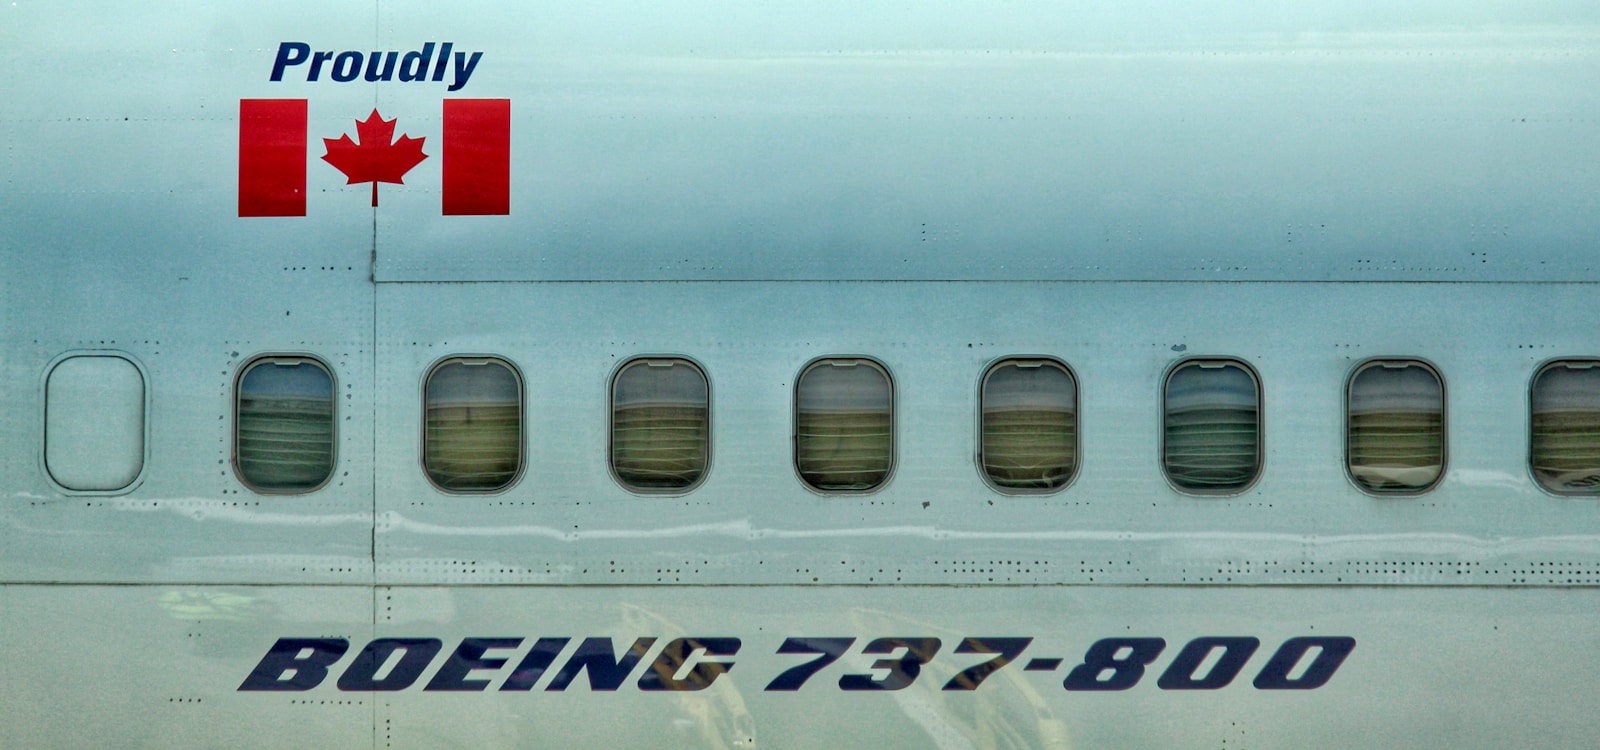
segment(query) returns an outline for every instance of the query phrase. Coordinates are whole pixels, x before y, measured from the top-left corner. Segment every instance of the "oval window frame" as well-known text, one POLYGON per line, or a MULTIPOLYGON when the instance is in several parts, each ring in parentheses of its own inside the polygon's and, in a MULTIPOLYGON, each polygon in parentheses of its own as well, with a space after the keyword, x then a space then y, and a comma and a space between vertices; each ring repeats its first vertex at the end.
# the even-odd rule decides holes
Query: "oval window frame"
POLYGON ((38 466, 41 474, 53 489, 66 495, 85 497, 111 497, 129 494, 138 489, 148 477, 151 459, 151 412, 153 401, 153 387, 149 371, 137 357, 126 351, 105 349, 82 349, 63 352, 49 361, 39 377, 39 435, 38 466), (64 362, 77 357, 108 357, 122 359, 134 367, 142 382, 142 419, 140 468, 134 478, 123 487, 106 490, 86 490, 74 489, 59 482, 51 471, 48 459, 49 381, 56 368, 64 362))
POLYGON ((1534 410, 1533 406, 1534 388, 1540 376, 1557 366, 1565 366, 1571 363, 1581 363, 1586 365, 1585 369, 1593 369, 1600 368, 1600 357, 1563 357, 1545 361, 1538 366, 1529 380, 1527 398, 1527 421, 1525 434, 1528 439, 1525 465, 1530 479, 1537 488, 1549 496, 1563 498, 1600 498, 1600 485, 1589 491, 1563 492, 1550 487, 1538 477, 1534 470, 1534 459, 1533 450, 1534 410))
POLYGON ((1160 399, 1157 460, 1162 475, 1170 487, 1179 494, 1198 497, 1234 497, 1248 493, 1257 486, 1266 472, 1267 446, 1266 421, 1266 398, 1264 382, 1255 367, 1242 358, 1218 355, 1186 357, 1170 364, 1160 381, 1160 399), (1168 467, 1167 448, 1168 396, 1172 379, 1177 373, 1190 367, 1205 367, 1209 365, 1238 367, 1250 377, 1255 387, 1256 417, 1255 421, 1256 445, 1255 469, 1248 482, 1237 488, 1213 491, 1188 488, 1175 481, 1168 467))
POLYGON ((1387 498, 1420 496, 1433 491, 1443 482, 1448 472, 1450 455, 1449 422, 1449 400, 1448 385, 1439 367, 1428 360, 1412 356, 1382 356, 1365 359, 1355 365, 1346 378, 1343 395, 1343 466, 1346 479, 1355 489, 1369 496, 1387 498), (1375 366, 1389 366, 1394 365, 1419 366, 1430 372, 1440 387, 1440 466, 1438 474, 1430 483, 1421 488, 1385 490, 1366 487, 1354 475, 1351 458, 1352 433, 1351 429, 1351 395, 1356 378, 1363 372, 1375 366))
POLYGON ((631 357, 617 366, 608 380, 607 400, 608 414, 606 461, 608 472, 619 487, 631 494, 646 496, 679 496, 689 494, 703 485, 711 474, 715 453, 713 395, 713 385, 705 367, 693 358, 679 354, 656 354, 631 357), (652 366, 656 362, 670 362, 689 366, 701 377, 706 389, 706 410, 705 461, 699 476, 691 483, 681 488, 650 488, 631 485, 622 478, 616 469, 616 390, 619 381, 628 370, 639 365, 652 366))
POLYGON ((1082 414, 1083 389, 1081 381, 1074 370, 1064 361, 1057 357, 1045 355, 1013 355, 995 359, 983 369, 978 382, 974 456, 976 470, 981 480, 992 490, 1000 494, 1010 496, 1046 496, 1064 492, 1075 483, 1082 472, 1083 463, 1082 414), (1011 488, 1002 486, 994 482, 986 467, 985 460, 984 406, 986 387, 991 376, 1003 366, 1021 362, 1037 362, 1039 366, 1053 366, 1062 370, 1072 383, 1074 404, 1073 415, 1073 466, 1067 478, 1060 486, 1048 488, 1011 488))
POLYGON ((426 369, 420 383, 419 400, 419 423, 418 464, 426 481, 435 490, 446 495, 477 496, 489 496, 502 494, 516 487, 527 473, 527 444, 529 437, 527 414, 527 382, 520 368, 507 357, 493 354, 453 354, 438 359, 426 369), (427 390, 433 376, 443 367, 457 362, 478 365, 495 364, 502 365, 510 371, 516 382, 518 401, 517 417, 518 421, 517 468, 504 484, 488 489, 451 489, 438 484, 428 466, 427 409, 428 405, 427 390))
POLYGON ((791 467, 797 479, 804 488, 815 494, 827 497, 856 495, 861 496, 874 494, 882 491, 892 483, 898 467, 898 410, 897 383, 890 369, 878 359, 863 355, 829 355, 811 359, 798 371, 791 392, 791 467), (856 489, 828 489, 815 486, 806 479, 800 465, 799 442, 800 388, 807 373, 823 365, 834 366, 870 366, 883 376, 888 385, 889 435, 888 464, 880 481, 871 487, 856 489), (852 365, 835 365, 835 363, 852 362, 852 365))
POLYGON ((338 378, 332 367, 321 357, 307 352, 262 352, 247 358, 233 379, 230 434, 230 463, 236 481, 254 494, 272 496, 292 496, 312 494, 325 488, 338 473, 340 433, 339 429, 338 378), (247 479, 240 467, 239 456, 240 403, 244 378, 252 370, 265 363, 277 364, 284 360, 318 366, 328 377, 330 386, 331 455, 329 474, 313 488, 301 490, 278 490, 258 487, 247 479))

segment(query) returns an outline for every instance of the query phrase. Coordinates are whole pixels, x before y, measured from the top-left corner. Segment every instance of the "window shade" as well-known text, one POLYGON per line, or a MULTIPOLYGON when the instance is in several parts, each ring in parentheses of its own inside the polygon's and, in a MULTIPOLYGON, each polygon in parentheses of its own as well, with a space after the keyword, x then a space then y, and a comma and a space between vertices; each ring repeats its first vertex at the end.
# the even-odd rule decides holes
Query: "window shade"
POLYGON ((1223 494, 1241 491, 1250 485, 1258 475, 1261 461, 1260 438, 1259 390, 1256 378, 1243 364, 1235 361, 1195 361, 1182 364, 1170 373, 1166 384, 1164 403, 1163 458, 1166 473, 1176 487, 1190 492, 1223 494))
POLYGON ((631 489, 671 491, 693 487, 705 473, 709 456, 709 387, 703 372, 690 362, 680 359, 635 360, 623 367, 614 379, 612 403, 611 466, 620 482, 631 489))
POLYGON ((439 363, 429 374, 425 390, 424 467, 435 485, 448 491, 475 492, 493 491, 506 487, 514 480, 521 468, 522 422, 521 382, 515 371, 502 360, 460 358, 439 363))
POLYGON ((308 492, 322 485, 331 476, 334 464, 334 403, 332 375, 319 363, 306 358, 266 358, 248 365, 238 381, 236 411, 236 467, 243 482, 259 492, 308 492))
POLYGON ((1063 365, 1048 360, 1009 360, 994 365, 984 379, 981 394, 980 458, 984 473, 992 484, 1000 488, 1014 490, 1050 490, 1062 487, 1069 481, 1076 467, 1077 450, 1076 383, 1063 365))
POLYGON ((866 359, 828 359, 815 362, 800 375, 796 390, 795 445, 797 471, 808 485, 822 491, 870 491, 886 481, 893 460, 892 389, 886 370, 866 359))
POLYGON ((1535 377, 1531 392, 1530 466, 1535 479, 1548 490, 1561 494, 1600 494, 1600 362, 1583 360, 1552 363, 1541 369, 1535 377))
POLYGON ((1350 474, 1359 486, 1370 492, 1419 492, 1434 486, 1442 474, 1445 452, 1443 384, 1438 375, 1431 367, 1416 361, 1381 361, 1366 364, 1353 375, 1349 387, 1347 460, 1350 474))

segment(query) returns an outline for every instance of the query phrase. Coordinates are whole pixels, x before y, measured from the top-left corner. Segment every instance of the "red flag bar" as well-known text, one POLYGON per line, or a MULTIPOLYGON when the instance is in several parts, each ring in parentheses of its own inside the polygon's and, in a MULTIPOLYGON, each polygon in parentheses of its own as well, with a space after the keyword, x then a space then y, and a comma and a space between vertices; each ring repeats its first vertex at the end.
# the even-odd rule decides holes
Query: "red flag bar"
POLYGON ((240 99, 238 212, 241 217, 285 216, 305 216, 306 212, 307 101, 303 99, 240 99))
POLYGON ((510 99, 444 99, 443 106, 442 170, 442 206, 444 215, 509 215, 510 99))

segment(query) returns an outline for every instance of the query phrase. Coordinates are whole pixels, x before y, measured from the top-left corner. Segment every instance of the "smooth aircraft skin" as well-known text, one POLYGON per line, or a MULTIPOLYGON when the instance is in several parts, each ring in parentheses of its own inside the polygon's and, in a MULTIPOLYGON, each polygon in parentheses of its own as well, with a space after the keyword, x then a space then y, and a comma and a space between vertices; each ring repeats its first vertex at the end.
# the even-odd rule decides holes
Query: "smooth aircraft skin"
MULTIPOLYGON (((1600 734, 1600 502, 1578 472, 1565 491, 1541 485, 1534 422, 1548 400, 1582 412, 1583 389, 1549 397, 1539 374, 1600 359, 1600 5, 1564 2, 957 2, 929 4, 663 2, 132 4, 18 1, 0 9, 0 635, 0 747, 1585 748, 1600 734), (984 477, 986 372, 1010 361, 1070 374, 1077 422, 1071 482, 1050 492, 1009 492, 984 477), (613 463, 612 396, 635 361, 703 372, 710 457, 688 489, 640 490, 613 463), (798 384, 814 362, 892 383, 892 447, 871 491, 817 491, 796 468, 798 384), (1168 475, 1185 370, 1218 369, 1259 388, 1258 472, 1208 494, 1168 475), (1420 476, 1353 469, 1347 421, 1365 414, 1360 372, 1437 374, 1436 483, 1414 492, 1365 491, 1359 483, 1420 476), (253 398, 321 395, 325 470, 287 488, 259 478, 253 398), (488 421, 514 433, 487 491, 448 491, 433 480, 489 450, 488 421), (384 146, 419 138, 422 159, 361 155, 389 120, 384 146), (470 435, 459 444, 423 422, 427 399, 470 435)), ((1393 397, 1427 402, 1427 383, 1393 397)))

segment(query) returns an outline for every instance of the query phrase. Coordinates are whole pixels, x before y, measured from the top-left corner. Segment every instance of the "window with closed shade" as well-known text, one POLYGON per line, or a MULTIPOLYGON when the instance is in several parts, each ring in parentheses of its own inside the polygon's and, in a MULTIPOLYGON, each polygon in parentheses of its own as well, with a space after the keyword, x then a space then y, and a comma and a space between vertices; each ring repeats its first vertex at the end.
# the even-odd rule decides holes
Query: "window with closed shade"
POLYGON ((1600 495, 1600 360, 1570 360, 1550 363, 1539 370, 1532 382, 1531 397, 1530 467, 1535 480, 1548 491, 1564 495, 1600 495))
POLYGON ((814 361, 801 374, 796 385, 794 443, 796 469, 803 481, 812 488, 824 492, 867 492, 878 488, 887 480, 893 464, 893 389, 887 370, 874 361, 862 358, 833 358, 814 361))
POLYGON ((1262 432, 1259 379, 1247 365, 1237 360, 1190 360, 1177 365, 1168 375, 1164 390, 1163 466, 1171 483, 1181 491, 1197 494, 1230 494, 1244 491, 1259 477, 1262 461, 1262 432))
POLYGON ((1077 465, 1077 389, 1075 380, 1065 365, 1049 359, 1012 359, 997 363, 985 374, 980 395, 981 416, 979 458, 984 475, 992 486, 1006 492, 1048 492, 1062 488, 1071 480, 1077 465))
POLYGON ((117 354, 93 354, 67 356, 52 366, 47 377, 45 397, 45 468, 52 480, 66 491, 108 493, 128 491, 143 473, 146 453, 146 384, 144 374, 134 362, 117 354))
POLYGON ((428 374, 425 387, 423 452, 425 473, 436 486, 448 492, 494 492, 508 487, 520 474, 522 459, 522 383, 517 371, 506 361, 494 358, 462 357, 439 362, 428 374))
POLYGON ((1446 448, 1444 387, 1435 368, 1416 360, 1377 360, 1360 365, 1352 376, 1348 388, 1347 464, 1350 475, 1359 488, 1372 493, 1418 493, 1432 488, 1442 476, 1446 448))
POLYGON ((611 464, 615 476, 627 489, 643 492, 676 492, 692 488, 705 476, 710 454, 709 385, 702 370, 687 360, 676 358, 643 358, 626 363, 614 377, 612 389, 611 464))
POLYGON ((313 358, 294 356, 272 356, 255 359, 241 371, 236 390, 234 466, 242 483, 261 493, 295 494, 313 491, 326 483, 333 473, 335 458, 335 404, 333 379, 329 368, 313 358))

